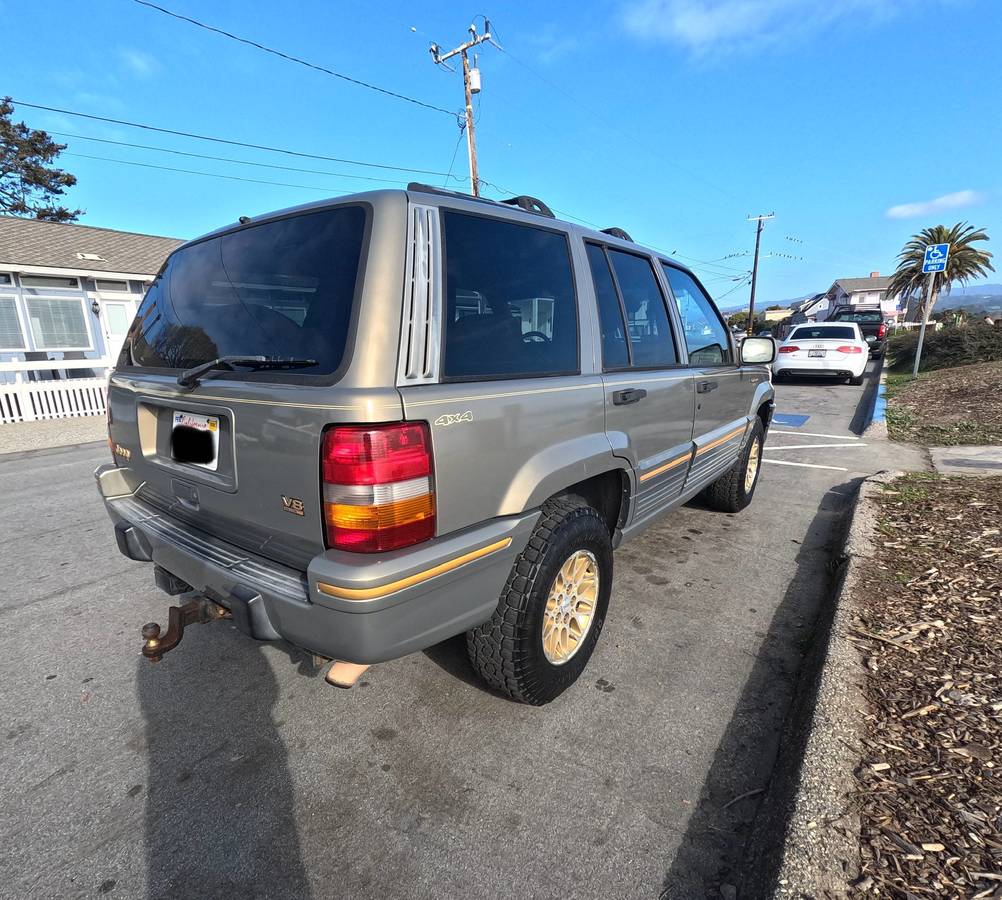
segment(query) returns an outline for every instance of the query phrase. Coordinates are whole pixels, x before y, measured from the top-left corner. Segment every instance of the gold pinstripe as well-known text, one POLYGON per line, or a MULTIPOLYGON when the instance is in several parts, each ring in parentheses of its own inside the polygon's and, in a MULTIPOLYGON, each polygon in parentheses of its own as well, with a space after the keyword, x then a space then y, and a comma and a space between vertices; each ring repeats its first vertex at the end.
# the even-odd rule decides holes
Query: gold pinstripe
POLYGON ((689 460, 691 456, 691 450, 680 456, 648 472, 641 475, 639 481, 643 482, 655 477, 662 473, 678 466, 689 460))
POLYGON ((740 433, 743 433, 747 427, 747 423, 739 427, 696 450, 697 456, 724 443, 740 433))

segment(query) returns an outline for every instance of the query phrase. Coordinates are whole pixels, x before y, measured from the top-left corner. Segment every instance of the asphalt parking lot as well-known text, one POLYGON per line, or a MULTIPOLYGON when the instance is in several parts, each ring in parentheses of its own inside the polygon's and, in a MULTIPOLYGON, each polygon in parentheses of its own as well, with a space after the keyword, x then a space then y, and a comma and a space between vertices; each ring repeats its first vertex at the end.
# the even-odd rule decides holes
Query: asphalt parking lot
POLYGON ((374 668, 353 691, 332 690, 304 657, 284 646, 255 644, 224 623, 190 629, 180 647, 155 667, 140 658, 139 627, 164 618, 169 599, 154 588, 151 569, 121 557, 89 473, 109 455, 103 444, 0 457, 0 486, 7 536, 0 549, 0 702, 4 711, 1 895, 15 897, 545 897, 610 898, 718 896, 720 883, 740 884, 741 850, 772 766, 803 650, 827 588, 835 529, 857 479, 880 469, 904 466, 901 452, 859 437, 876 374, 862 387, 797 383, 777 386, 779 414, 810 417, 798 427, 778 423, 770 433, 762 482, 753 507, 733 517, 689 505, 616 554, 616 582, 606 629, 581 682, 548 707, 525 708, 488 693, 473 678, 460 640, 374 668))

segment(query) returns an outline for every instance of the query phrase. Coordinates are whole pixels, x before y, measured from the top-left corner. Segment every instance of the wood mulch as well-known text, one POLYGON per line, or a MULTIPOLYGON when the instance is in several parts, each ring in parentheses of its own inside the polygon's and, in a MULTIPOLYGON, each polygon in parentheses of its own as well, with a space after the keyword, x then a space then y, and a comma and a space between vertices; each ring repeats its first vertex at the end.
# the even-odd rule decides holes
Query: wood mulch
POLYGON ((850 890, 853 897, 950 898, 1002 898, 1002 535, 1002 478, 945 478, 923 473, 904 476, 890 483, 880 498, 876 556, 863 563, 853 601, 855 613, 850 637, 862 652, 868 674, 863 687, 868 705, 855 798, 861 822, 861 875, 850 890))
POLYGON ((902 376, 889 376, 887 419, 889 434, 892 439, 934 446, 1002 444, 1002 362, 989 362, 937 370, 922 374, 916 381, 905 380, 902 376))

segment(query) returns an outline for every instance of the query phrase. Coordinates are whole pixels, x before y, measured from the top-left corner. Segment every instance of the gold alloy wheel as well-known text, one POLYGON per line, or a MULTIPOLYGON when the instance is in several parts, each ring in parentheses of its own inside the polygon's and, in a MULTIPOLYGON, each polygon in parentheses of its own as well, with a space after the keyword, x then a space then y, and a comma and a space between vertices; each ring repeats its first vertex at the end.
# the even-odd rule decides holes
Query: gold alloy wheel
POLYGON ((589 550, 577 550, 566 560, 556 575, 548 597, 543 619, 542 632, 544 656, 552 665, 561 665, 569 661, 582 646, 590 630, 595 615, 599 590, 599 575, 596 557, 589 550))
POLYGON ((752 489, 760 466, 761 448, 761 441, 756 439, 751 446, 745 472, 744 487, 746 494, 752 489))

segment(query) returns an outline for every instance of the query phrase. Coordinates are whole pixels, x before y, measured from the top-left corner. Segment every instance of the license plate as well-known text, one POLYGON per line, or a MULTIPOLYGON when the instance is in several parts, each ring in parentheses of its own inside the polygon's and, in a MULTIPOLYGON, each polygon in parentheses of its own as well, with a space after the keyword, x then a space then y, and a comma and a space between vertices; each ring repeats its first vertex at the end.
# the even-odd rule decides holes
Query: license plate
POLYGON ((217 417, 195 415, 187 412, 175 411, 173 415, 173 424, 171 438, 171 451, 173 460, 214 471, 217 466, 217 460, 219 437, 219 421, 217 417))
POLYGON ((809 350, 808 353, 809 357, 814 358, 823 358, 827 355, 825 350, 809 350))

